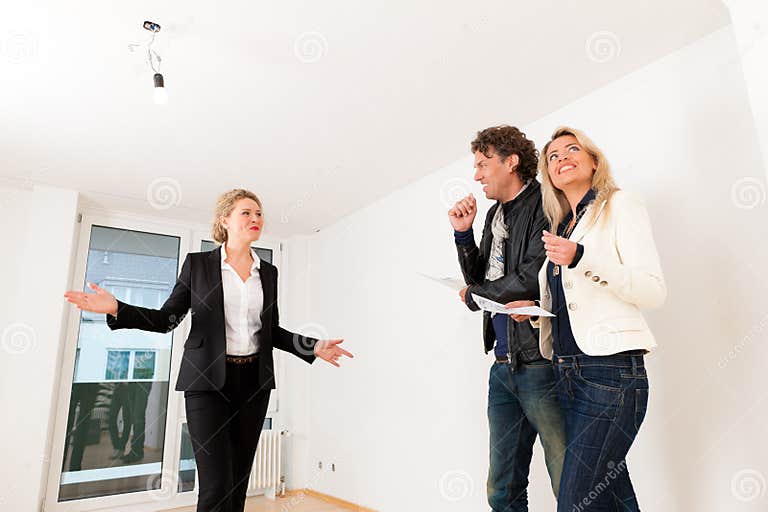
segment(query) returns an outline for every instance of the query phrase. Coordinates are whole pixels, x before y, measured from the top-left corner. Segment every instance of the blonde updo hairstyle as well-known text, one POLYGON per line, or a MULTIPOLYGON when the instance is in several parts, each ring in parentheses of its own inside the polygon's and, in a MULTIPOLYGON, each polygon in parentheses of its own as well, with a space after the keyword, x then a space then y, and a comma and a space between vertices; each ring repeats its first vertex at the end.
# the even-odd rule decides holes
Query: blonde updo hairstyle
POLYGON ((215 209, 211 232, 213 239, 220 244, 227 242, 227 231, 224 227, 223 222, 223 218, 229 216, 233 210, 237 201, 241 199, 248 198, 254 200, 262 209, 262 204, 256 194, 246 189, 233 189, 224 193, 218 198, 215 209))

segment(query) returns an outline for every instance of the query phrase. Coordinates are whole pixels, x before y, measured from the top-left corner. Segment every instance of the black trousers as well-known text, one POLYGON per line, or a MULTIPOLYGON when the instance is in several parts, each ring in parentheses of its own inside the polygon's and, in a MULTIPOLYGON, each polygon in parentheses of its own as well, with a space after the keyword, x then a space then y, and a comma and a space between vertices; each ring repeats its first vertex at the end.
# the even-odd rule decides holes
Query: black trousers
POLYGON ((240 512, 244 510, 247 487, 255 453, 266 414, 270 393, 270 389, 258 389, 258 361, 245 364, 226 363, 226 385, 219 391, 185 391, 185 402, 188 426, 196 461, 199 486, 197 512, 240 512))
POLYGON ((122 456, 130 434, 132 421, 130 411, 130 405, 129 384, 124 382, 114 384, 113 392, 108 415, 108 424, 111 441, 114 450, 118 451, 122 456), (123 426, 122 433, 118 428, 118 415, 122 409, 123 426))

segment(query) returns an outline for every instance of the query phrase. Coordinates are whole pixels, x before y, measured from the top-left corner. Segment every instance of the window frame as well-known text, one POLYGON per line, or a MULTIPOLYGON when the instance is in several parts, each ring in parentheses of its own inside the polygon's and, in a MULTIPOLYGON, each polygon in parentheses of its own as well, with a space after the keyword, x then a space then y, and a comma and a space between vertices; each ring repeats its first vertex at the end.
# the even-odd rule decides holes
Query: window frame
MULTIPOLYGON (((80 310, 70 306, 66 319, 65 340, 62 355, 53 432, 50 449, 50 461, 43 510, 47 512, 69 512, 105 509, 118 510, 122 508, 135 510, 137 504, 162 503, 156 510, 193 505, 195 497, 178 497, 168 494, 168 469, 178 462, 175 450, 179 441, 176 434, 177 414, 181 400, 180 393, 169 392, 165 422, 165 436, 163 445, 162 476, 162 486, 160 490, 143 491, 58 502, 61 468, 74 372, 74 365, 80 326, 80 310), (156 498, 158 493, 171 498, 160 502, 156 498)), ((116 213, 83 211, 81 215, 69 289, 81 289, 85 281, 92 226, 100 226, 179 237, 179 259, 177 267, 177 275, 189 250, 190 228, 179 223, 163 222, 144 217, 116 213)), ((185 319, 173 334, 171 346, 170 391, 177 377, 184 340, 189 330, 189 320, 185 319)))

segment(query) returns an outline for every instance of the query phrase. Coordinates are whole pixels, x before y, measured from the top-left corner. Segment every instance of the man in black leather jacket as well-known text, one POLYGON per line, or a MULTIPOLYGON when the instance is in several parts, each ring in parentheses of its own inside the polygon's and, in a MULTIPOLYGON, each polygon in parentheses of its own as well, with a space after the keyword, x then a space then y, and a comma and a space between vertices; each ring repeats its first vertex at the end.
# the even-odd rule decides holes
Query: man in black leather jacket
MULTIPOLYGON (((460 293, 462 299, 472 312, 480 309, 472 298, 473 294, 501 303, 539 298, 538 273, 545 259, 542 233, 548 226, 541 205, 540 183, 536 180, 538 156, 534 143, 515 127, 497 126, 480 131, 470 147, 475 157, 475 180, 481 182, 486 197, 496 201, 487 214, 479 249, 475 242, 472 226, 478 208, 475 199, 471 194, 456 203, 449 211, 449 219, 453 227, 460 265, 467 285, 460 293)), ((518 512, 527 510, 527 489, 529 469, 536 435, 540 435, 553 492, 557 496, 565 448, 565 429, 557 397, 552 365, 540 354, 538 332, 528 322, 518 323, 507 315, 494 315, 483 311, 483 335, 485 352, 494 351, 495 359, 489 378, 488 413, 490 436, 490 463, 488 479, 488 500, 493 511, 518 512)))

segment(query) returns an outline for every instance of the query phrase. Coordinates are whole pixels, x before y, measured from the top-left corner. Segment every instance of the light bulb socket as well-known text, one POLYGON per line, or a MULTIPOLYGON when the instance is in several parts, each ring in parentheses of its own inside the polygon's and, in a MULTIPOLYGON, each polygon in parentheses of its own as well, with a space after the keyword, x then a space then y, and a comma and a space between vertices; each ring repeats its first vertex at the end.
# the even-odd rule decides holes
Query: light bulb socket
POLYGON ((153 79, 155 88, 164 88, 164 79, 162 74, 158 73, 155 73, 153 79))
POLYGON ((149 31, 156 33, 160 31, 162 27, 158 24, 154 22, 150 21, 144 21, 143 26, 143 28, 149 31))

